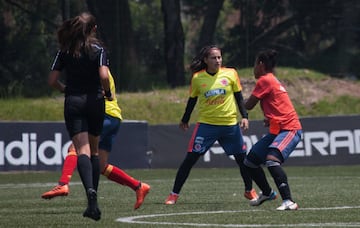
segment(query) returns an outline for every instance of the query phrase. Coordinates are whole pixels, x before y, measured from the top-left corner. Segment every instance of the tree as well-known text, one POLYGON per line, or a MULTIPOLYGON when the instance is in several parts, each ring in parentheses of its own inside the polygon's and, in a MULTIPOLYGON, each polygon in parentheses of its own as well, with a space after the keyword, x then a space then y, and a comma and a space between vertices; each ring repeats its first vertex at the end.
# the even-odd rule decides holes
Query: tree
POLYGON ((203 47, 210 44, 213 44, 213 39, 215 32, 217 22, 224 0, 210 0, 206 6, 206 10, 204 19, 200 34, 200 36, 196 47, 197 53, 203 47))
POLYGON ((56 1, 43 1, 39 0, 19 2, 19 1, 6 0, 0 2, 0 12, 3 17, 0 24, 1 36, 0 40, 2 44, 0 50, 0 97, 17 96, 24 96, 29 97, 40 96, 49 93, 50 89, 45 80, 49 71, 50 66, 53 55, 56 51, 56 42, 54 32, 56 29, 56 19, 58 6, 56 1))
POLYGON ((170 86, 173 87, 184 85, 185 80, 184 71, 184 34, 181 22, 180 9, 180 0, 161 0, 162 10, 164 17, 165 44, 165 56, 167 81, 170 86))
POLYGON ((110 67, 115 78, 118 86, 117 85, 118 90, 122 89, 129 90, 129 81, 137 72, 138 58, 136 47, 134 40, 134 34, 132 26, 132 22, 128 0, 121 0, 123 1, 113 0, 100 1, 92 0, 87 0, 87 2, 90 12, 95 15, 99 24, 99 30, 101 38, 104 40, 105 44, 108 48, 110 59, 110 67))

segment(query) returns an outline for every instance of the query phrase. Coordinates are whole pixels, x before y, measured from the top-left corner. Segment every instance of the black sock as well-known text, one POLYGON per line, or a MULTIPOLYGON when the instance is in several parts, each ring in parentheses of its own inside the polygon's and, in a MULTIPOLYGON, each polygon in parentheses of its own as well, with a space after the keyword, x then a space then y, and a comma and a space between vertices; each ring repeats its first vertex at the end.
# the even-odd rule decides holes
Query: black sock
POLYGON ((261 190, 263 195, 269 196, 271 194, 271 190, 272 190, 267 180, 264 172, 262 168, 262 167, 253 168, 247 167, 249 173, 251 177, 261 190))
POLYGON ((290 189, 290 187, 289 187, 286 173, 284 171, 281 166, 269 166, 268 169, 273 178, 276 185, 283 200, 288 200, 286 199, 292 200, 290 189))
POLYGON ((238 164, 240 171, 240 173, 242 177, 244 183, 245 189, 245 191, 250 191, 252 188, 252 180, 247 168, 244 164, 243 162, 245 158, 246 154, 244 153, 238 155, 234 155, 237 164, 238 164))
POLYGON ((178 194, 180 193, 182 187, 190 173, 191 169, 193 166, 197 161, 200 156, 200 154, 196 153, 187 153, 187 154, 184 160, 178 170, 177 173, 173 188, 172 192, 178 194))
POLYGON ((93 182, 94 188, 97 192, 98 191, 98 187, 100 176, 100 169, 99 156, 96 156, 92 155, 91 158, 92 168, 93 182))
POLYGON ((87 155, 83 154, 82 154, 78 156, 77 164, 77 168, 82 182, 86 193, 89 188, 93 188, 92 166, 91 163, 90 159, 87 155))

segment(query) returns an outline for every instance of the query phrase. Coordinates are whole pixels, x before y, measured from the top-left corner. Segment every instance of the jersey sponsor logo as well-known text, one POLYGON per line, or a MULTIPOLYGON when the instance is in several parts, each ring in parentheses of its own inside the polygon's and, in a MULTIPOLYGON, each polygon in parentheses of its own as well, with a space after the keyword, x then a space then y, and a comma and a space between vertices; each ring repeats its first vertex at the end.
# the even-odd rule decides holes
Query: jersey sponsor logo
POLYGON ((224 97, 217 97, 217 98, 209 100, 206 101, 206 104, 209 105, 219 105, 224 103, 225 101, 224 97))
POLYGON ((219 95, 224 95, 226 94, 226 90, 224 89, 213 89, 215 90, 211 90, 207 91, 204 95, 206 99, 207 98, 219 95))

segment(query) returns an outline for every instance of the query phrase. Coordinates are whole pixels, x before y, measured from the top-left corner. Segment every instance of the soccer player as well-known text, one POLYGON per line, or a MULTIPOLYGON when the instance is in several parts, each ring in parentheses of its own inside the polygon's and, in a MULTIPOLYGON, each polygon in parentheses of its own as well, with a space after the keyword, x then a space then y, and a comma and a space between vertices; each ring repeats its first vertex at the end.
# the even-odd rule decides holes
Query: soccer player
POLYGON ((244 196, 249 199, 257 199, 256 191, 252 187, 252 181, 248 174, 243 162, 246 153, 243 149, 244 144, 242 134, 240 127, 245 130, 248 129, 248 115, 244 106, 242 93, 242 89, 238 75, 235 69, 222 67, 222 59, 221 50, 216 46, 213 45, 204 47, 200 52, 199 55, 194 58, 190 67, 193 73, 190 90, 190 95, 182 118, 179 126, 183 131, 189 128, 189 122, 191 114, 198 100, 199 102, 199 118, 194 130, 188 146, 188 152, 177 172, 172 191, 164 203, 168 205, 175 204, 179 196, 180 191, 188 176, 193 166, 198 160, 217 140, 228 155, 233 155, 239 167, 244 182, 245 188, 244 196), (237 107, 242 115, 242 118, 239 124, 238 120, 238 116, 237 107))
MULTIPOLYGON (((111 74, 109 71, 110 88, 113 95, 113 100, 109 101, 105 100, 105 113, 102 132, 101 131, 99 146, 99 157, 101 174, 108 178, 108 179, 120 184, 128 186, 136 192, 136 202, 133 209, 138 209, 142 204, 146 195, 147 195, 150 189, 150 186, 135 179, 129 175, 123 170, 113 165, 107 163, 109 154, 111 152, 114 138, 118 132, 122 119, 121 110, 117 102, 115 84, 111 74)), ((65 159, 63 165, 62 174, 58 182, 58 185, 49 191, 42 194, 41 198, 48 199, 59 196, 66 196, 69 192, 69 183, 77 163, 78 158, 73 144, 71 144, 68 150, 68 154, 65 159)), ((98 157, 94 157, 94 158, 98 159, 98 157)))
POLYGON ((250 200, 250 205, 257 206, 268 200, 273 200, 277 198, 277 194, 270 186, 267 180, 261 165, 266 165, 279 191, 283 201, 277 210, 294 210, 298 209, 298 205, 293 201, 290 190, 286 173, 281 166, 293 151, 301 139, 302 127, 296 112, 285 88, 274 75, 274 69, 276 65, 277 50, 266 50, 258 53, 256 58, 254 68, 254 75, 257 80, 255 87, 249 99, 244 103, 247 110, 252 110, 259 101, 265 118, 264 124, 269 127, 269 132, 254 145, 246 157, 244 163, 247 167, 252 178, 262 191, 258 199, 250 200))
POLYGON ((99 136, 101 132, 104 116, 104 110, 105 104, 103 92, 104 90, 106 99, 111 100, 112 96, 110 89, 108 74, 108 62, 105 50, 102 45, 100 40, 96 37, 96 20, 94 16, 88 13, 83 13, 75 17, 67 20, 60 26, 57 35, 60 48, 56 55, 49 74, 48 81, 49 85, 54 88, 65 93, 64 112, 65 123, 69 135, 75 147, 78 154, 77 167, 88 201, 88 205, 82 216, 98 221, 101 217, 101 212, 98 206, 96 186, 99 178, 98 161, 97 159, 99 136), (59 81, 62 72, 66 72, 66 89, 64 84, 59 81))

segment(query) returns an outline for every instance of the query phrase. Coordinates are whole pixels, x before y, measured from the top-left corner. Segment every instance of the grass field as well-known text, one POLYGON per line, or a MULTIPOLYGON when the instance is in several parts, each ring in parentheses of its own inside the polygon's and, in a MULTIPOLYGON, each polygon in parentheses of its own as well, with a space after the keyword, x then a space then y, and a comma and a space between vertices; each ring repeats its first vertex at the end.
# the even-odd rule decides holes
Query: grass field
MULTIPOLYGON (((281 204, 281 200, 266 202, 258 207, 251 207, 243 196, 243 186, 237 169, 204 169, 194 168, 183 188, 177 204, 169 206, 163 203, 171 189, 176 171, 175 169, 131 170, 127 170, 129 174, 150 184, 152 188, 142 207, 136 211, 132 210, 135 202, 135 193, 127 187, 116 184, 102 177, 99 190, 99 205, 102 211, 102 219, 97 222, 81 216, 86 206, 85 194, 77 172, 73 176, 70 186, 70 194, 66 197, 60 197, 49 200, 42 200, 40 195, 54 186, 60 174, 59 172, 30 172, 0 173, 0 227, 131 227, 299 227, 360 227, 360 166, 305 167, 285 167, 292 189, 293 197, 300 207, 299 211, 289 211, 279 212, 274 209, 281 204)), ((270 183, 274 186, 271 178, 270 183)))

